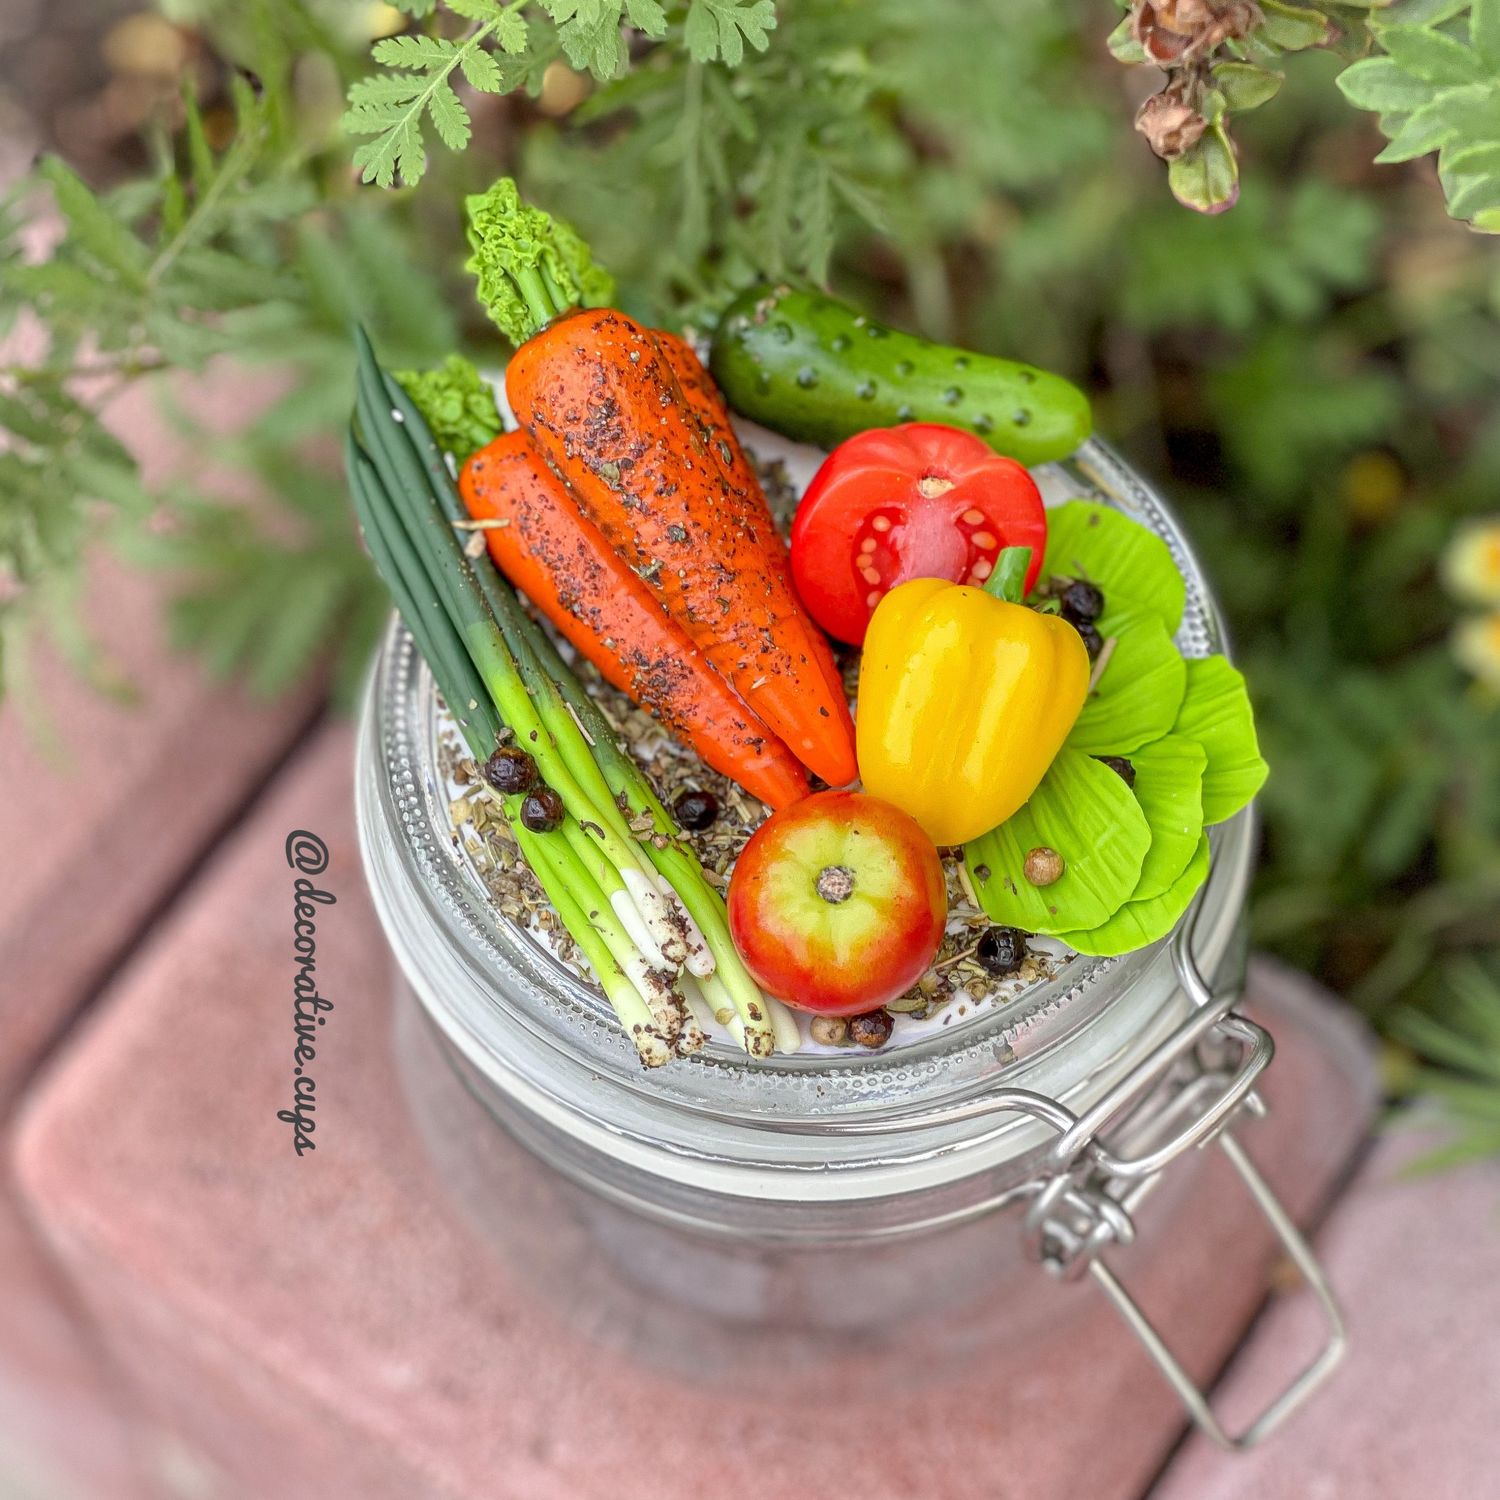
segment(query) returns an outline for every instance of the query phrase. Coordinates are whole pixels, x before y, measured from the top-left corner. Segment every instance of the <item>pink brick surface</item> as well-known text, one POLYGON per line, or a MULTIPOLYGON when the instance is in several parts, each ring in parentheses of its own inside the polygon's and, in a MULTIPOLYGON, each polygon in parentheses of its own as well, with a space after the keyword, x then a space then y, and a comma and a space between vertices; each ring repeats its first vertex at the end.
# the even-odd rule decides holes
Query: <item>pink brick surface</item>
MULTIPOLYGON (((1178 1412, 1124 1334, 1086 1291, 1026 1282, 1025 1302, 1067 1335, 1022 1349, 994 1340, 961 1375, 930 1383, 895 1380, 883 1405, 851 1405, 837 1383, 789 1401, 772 1385, 745 1397, 626 1358, 578 1317, 564 1318, 455 1211, 412 1130, 393 1058, 388 958, 362 891, 351 827, 349 734, 334 730, 300 758, 127 975, 29 1104, 16 1159, 31 1208, 158 1421, 191 1443, 214 1496, 381 1500, 619 1500, 828 1496, 1125 1500, 1139 1495, 1180 1429, 1178 1412), (319 1150, 299 1162, 275 1113, 287 1099, 290 907, 283 839, 294 826, 318 830, 333 856, 324 881, 339 899, 319 923, 319 978, 336 1007, 319 1059, 319 1150)), ((1327 1043, 1317 999, 1266 971, 1256 985, 1283 1043, 1268 1083, 1273 1118, 1246 1128, 1247 1143, 1301 1212, 1320 1199, 1366 1125, 1371 1081, 1357 1049, 1327 1043)), ((1164 1193, 1150 1243, 1173 1252, 1121 1260, 1204 1371, 1222 1361, 1259 1300, 1268 1251, 1223 1173, 1205 1169, 1194 1193, 1164 1193)))
POLYGON ((11 1500, 146 1500, 137 1438, 121 1388, 106 1375, 107 1357, 100 1342, 75 1308, 76 1296, 55 1265, 49 1262, 9 1196, 0 1196, 0 1494, 11 1500))
MULTIPOLYGON (((1500 1493, 1500 1167, 1492 1163, 1415 1178, 1403 1169, 1436 1139, 1408 1122, 1382 1139, 1320 1234, 1318 1247, 1345 1303, 1352 1343, 1346 1365, 1321 1399, 1260 1450, 1227 1464, 1207 1445, 1195 1440, 1184 1450, 1153 1500, 1434 1500, 1478 1500, 1500 1493)), ((1311 1338, 1304 1307, 1279 1306, 1256 1332, 1230 1372, 1224 1395, 1232 1411, 1249 1386, 1263 1382, 1281 1347, 1311 1338)))
MULTIPOLYGON (((317 699, 311 690, 270 706, 238 690, 208 683, 194 661, 168 650, 163 628, 164 579, 146 578, 96 556, 84 592, 88 623, 111 665, 136 687, 139 702, 127 705, 96 692, 43 646, 27 659, 40 694, 23 717, 12 697, 0 714, 0 1122, 45 1051, 107 977, 112 959, 129 946, 209 842, 307 725, 317 699)), ((106 1373, 96 1344, 19 1215, 7 1181, 0 1179, 0 1493, 64 1499, 75 1482, 113 1500, 132 1494, 132 1454, 119 1384, 106 1373)), ((143 387, 114 403, 110 425, 140 459, 148 482, 163 479, 185 455, 143 387)), ((264 385, 222 370, 187 393, 189 407, 220 429, 242 420, 265 395, 264 385)), ((5 358, 26 358, 38 351, 11 347, 5 358)))
MULTIPOLYGON (((42 686, 34 716, 54 732, 50 745, 10 702, 0 709, 0 880, 0 1106, 115 952, 129 941, 212 835, 307 724, 315 699, 308 691, 272 705, 236 688, 208 684, 195 660, 170 651, 163 632, 163 578, 146 578, 101 557, 95 561, 85 593, 89 624, 107 657, 135 687, 140 701, 127 705, 96 692, 43 648, 29 674, 42 686)), ((170 437, 145 388, 137 388, 113 406, 110 423, 136 451, 148 481, 163 479, 182 458, 180 441, 170 437)), ((242 418, 258 397, 238 378, 223 372, 195 388, 191 405, 206 421, 222 426, 242 418)))

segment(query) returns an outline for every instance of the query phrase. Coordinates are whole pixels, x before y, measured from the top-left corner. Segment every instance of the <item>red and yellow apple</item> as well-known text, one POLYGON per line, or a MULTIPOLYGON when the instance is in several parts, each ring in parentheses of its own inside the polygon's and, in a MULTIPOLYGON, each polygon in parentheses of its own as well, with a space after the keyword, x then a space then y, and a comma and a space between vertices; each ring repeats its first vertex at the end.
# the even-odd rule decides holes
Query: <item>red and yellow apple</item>
POLYGON ((729 889, 728 912, 734 944, 754 978, 770 994, 801 1010, 828 1015, 855 1015, 873 1010, 908 990, 929 966, 941 942, 947 913, 946 881, 935 846, 912 817, 883 800, 858 792, 830 791, 811 796, 772 816, 748 841, 736 864, 729 889))

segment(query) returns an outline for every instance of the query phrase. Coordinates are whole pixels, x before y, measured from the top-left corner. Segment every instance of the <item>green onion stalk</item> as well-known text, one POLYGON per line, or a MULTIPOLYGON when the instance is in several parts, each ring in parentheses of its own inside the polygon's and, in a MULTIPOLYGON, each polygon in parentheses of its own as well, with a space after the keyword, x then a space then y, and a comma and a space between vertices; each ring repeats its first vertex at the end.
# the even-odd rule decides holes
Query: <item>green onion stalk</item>
POLYGON ((366 339, 359 339, 360 379, 357 387, 356 414, 370 454, 384 462, 395 483, 412 497, 425 497, 420 507, 406 506, 416 537, 429 564, 429 575, 504 720, 588 838, 594 840, 615 871, 606 894, 623 923, 656 963, 676 968, 689 956, 689 937, 698 939, 656 886, 652 867, 624 821, 556 691, 515 647, 485 604, 475 567, 431 495, 432 472, 420 461, 418 445, 432 443, 424 421, 400 387, 380 370, 366 339))
POLYGON ((753 1055, 767 1055, 776 1041, 795 1046, 795 1025, 759 993, 730 942, 722 902, 676 834, 639 768, 621 750, 610 725, 486 557, 468 558, 452 524, 464 516, 450 472, 419 408, 380 367, 361 332, 355 422, 345 445, 351 491, 370 551, 474 758, 481 766, 508 735, 534 757, 542 777, 561 797, 566 812, 558 828, 541 833, 521 823, 521 796, 495 796, 527 862, 593 971, 646 1065, 655 1066, 703 1046, 706 1018, 721 1019, 753 1055), (636 839, 621 804, 635 817, 648 810, 666 848, 636 839))
MULTIPOLYGON (((485 557, 474 559, 475 579, 519 660, 569 708, 613 808, 623 803, 633 821, 648 813, 652 833, 642 844, 664 892, 672 892, 684 909, 710 960, 699 963, 699 954, 688 953, 687 972, 698 983, 681 986, 688 1005, 699 1002, 751 1056, 762 1058, 777 1050, 794 1053, 801 1039, 790 1010, 762 993, 733 945, 723 899, 708 882, 693 853, 679 842, 679 833, 641 768, 621 746, 614 727, 558 651, 552 639, 521 607, 515 593, 485 557)), ((438 503, 450 525, 461 528, 469 522, 437 440, 418 444, 438 503)), ((404 385, 421 394, 420 377, 404 375, 399 382, 387 376, 387 394, 413 432, 420 414, 404 385)), ((534 224, 525 241, 534 248, 544 245, 543 226, 534 224)), ((465 448, 474 437, 492 437, 502 429, 495 413, 492 432, 465 435, 465 448)), ((537 210, 525 210, 539 219, 551 221, 537 210)), ((556 289, 556 276, 548 276, 546 286, 556 289)))

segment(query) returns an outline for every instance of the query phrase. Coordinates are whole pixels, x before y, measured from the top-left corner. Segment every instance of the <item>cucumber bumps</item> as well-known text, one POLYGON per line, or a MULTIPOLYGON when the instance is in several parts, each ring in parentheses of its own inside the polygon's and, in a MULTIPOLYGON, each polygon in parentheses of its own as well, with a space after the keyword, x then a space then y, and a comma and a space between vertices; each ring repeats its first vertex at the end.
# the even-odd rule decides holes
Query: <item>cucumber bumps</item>
POLYGON ((829 447, 863 430, 911 421, 938 422, 972 431, 998 452, 1029 466, 1068 456, 1089 434, 1092 424, 1088 399, 1063 378, 1023 364, 940 345, 888 328, 824 293, 781 286, 759 285, 741 294, 726 308, 713 337, 710 370, 734 410, 789 437, 829 447))

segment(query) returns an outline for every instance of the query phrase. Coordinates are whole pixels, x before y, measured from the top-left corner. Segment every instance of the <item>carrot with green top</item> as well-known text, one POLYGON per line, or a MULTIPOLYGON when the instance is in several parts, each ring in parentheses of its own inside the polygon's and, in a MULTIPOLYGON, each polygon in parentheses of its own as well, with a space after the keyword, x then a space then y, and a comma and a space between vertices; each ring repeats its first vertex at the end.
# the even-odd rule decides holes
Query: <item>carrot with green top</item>
POLYGON ((683 389, 681 341, 664 338, 616 310, 589 305, 607 300, 612 290, 574 233, 522 202, 508 178, 469 202, 469 235, 481 301, 517 350, 507 369, 506 387, 512 410, 580 507, 719 672, 804 764, 831 785, 844 785, 857 775, 852 723, 826 641, 802 608, 790 581, 787 555, 762 492, 725 418, 683 389))

